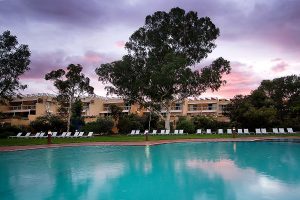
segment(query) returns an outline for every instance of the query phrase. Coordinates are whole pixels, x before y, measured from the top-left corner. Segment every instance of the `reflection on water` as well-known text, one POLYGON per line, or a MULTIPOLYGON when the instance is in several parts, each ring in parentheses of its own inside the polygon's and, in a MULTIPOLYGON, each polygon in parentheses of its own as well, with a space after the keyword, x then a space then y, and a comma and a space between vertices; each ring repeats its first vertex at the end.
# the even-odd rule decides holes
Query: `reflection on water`
POLYGON ((275 178, 258 173, 255 169, 251 168, 245 168, 247 169, 240 168, 231 160, 224 159, 226 160, 215 161, 217 162, 210 161, 194 160, 188 160, 186 164, 191 169, 200 170, 208 175, 209 179, 213 180, 219 177, 225 181, 227 185, 231 187, 238 199, 258 199, 262 198, 275 199, 284 199, 288 195, 292 199, 297 199, 300 194, 300 184, 292 185, 288 184, 281 181, 275 178), (245 198, 245 193, 247 195, 245 198))
POLYGON ((300 195, 300 160, 299 156, 300 150, 300 144, 292 143, 243 142, 241 143, 209 143, 173 144, 153 146, 117 147, 110 146, 104 147, 86 147, 51 149, 4 153, 0 153, 0 195, 1 199, 17 200, 22 199, 228 199, 232 200, 237 199, 297 199, 300 195))

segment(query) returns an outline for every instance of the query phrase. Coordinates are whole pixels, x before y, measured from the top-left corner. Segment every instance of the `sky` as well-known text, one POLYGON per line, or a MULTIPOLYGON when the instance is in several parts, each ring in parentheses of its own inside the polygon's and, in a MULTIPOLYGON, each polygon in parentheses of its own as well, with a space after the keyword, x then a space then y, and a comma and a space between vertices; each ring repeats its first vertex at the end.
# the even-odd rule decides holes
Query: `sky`
POLYGON ((21 82, 29 87, 21 93, 25 94, 45 92, 50 93, 56 93, 55 88, 51 82, 44 80, 44 75, 52 70, 63 68, 72 63, 81 64, 84 68, 83 72, 91 79, 91 83, 95 90, 95 95, 106 96, 105 85, 98 81, 95 69, 102 64, 111 62, 121 59, 126 53, 124 46, 132 33, 144 24, 145 17, 152 14, 156 11, 164 11, 169 12, 171 8, 179 7, 187 11, 196 11, 199 17, 208 16, 220 30, 220 36, 216 41, 217 46, 209 56, 195 67, 197 69, 210 64, 212 60, 221 57, 231 61, 232 72, 222 78, 228 82, 215 93, 208 91, 201 96, 208 97, 231 98, 238 94, 246 95, 258 87, 262 80, 271 79, 293 74, 300 75, 300 0, 174 0, 60 0, 0 0, 0 34, 9 29, 12 35, 16 35, 20 44, 28 44, 31 51, 31 70, 25 73, 21 78, 21 82))

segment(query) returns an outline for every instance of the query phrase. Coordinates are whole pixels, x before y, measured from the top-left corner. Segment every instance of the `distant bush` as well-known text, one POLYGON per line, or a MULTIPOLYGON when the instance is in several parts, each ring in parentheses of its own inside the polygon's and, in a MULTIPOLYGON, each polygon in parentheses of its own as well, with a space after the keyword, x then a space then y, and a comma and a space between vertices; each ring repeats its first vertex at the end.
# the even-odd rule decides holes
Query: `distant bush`
POLYGON ((120 118, 117 126, 120 134, 126 134, 130 133, 131 130, 139 130, 143 131, 144 129, 142 117, 137 116, 139 115, 129 114, 131 115, 125 115, 120 118))
POLYGON ((46 115, 44 116, 38 117, 37 119, 31 122, 29 126, 32 132, 38 132, 42 131, 45 132, 50 131, 54 132, 54 131, 58 132, 62 132, 67 130, 67 122, 60 117, 55 115, 46 115))
POLYGON ((221 122, 216 119, 212 117, 206 116, 201 116, 199 115, 192 118, 192 121, 196 129, 202 128, 205 129, 216 129, 221 128, 223 129, 231 127, 230 123, 228 122, 221 122))
POLYGON ((185 133, 187 133, 191 134, 195 133, 195 126, 191 120, 187 118, 181 117, 178 122, 176 128, 176 129, 181 130, 179 129, 183 129, 185 133))
POLYGON ((100 134, 108 134, 112 133, 112 129, 114 125, 114 123, 112 119, 107 117, 102 117, 104 118, 99 118, 94 122, 89 122, 84 125, 81 130, 85 132, 92 132, 100 134))
POLYGON ((5 126, 0 127, 0 138, 6 138, 10 136, 15 136, 18 134, 16 133, 22 132, 22 128, 18 128, 18 127, 7 125, 3 125, 5 126))

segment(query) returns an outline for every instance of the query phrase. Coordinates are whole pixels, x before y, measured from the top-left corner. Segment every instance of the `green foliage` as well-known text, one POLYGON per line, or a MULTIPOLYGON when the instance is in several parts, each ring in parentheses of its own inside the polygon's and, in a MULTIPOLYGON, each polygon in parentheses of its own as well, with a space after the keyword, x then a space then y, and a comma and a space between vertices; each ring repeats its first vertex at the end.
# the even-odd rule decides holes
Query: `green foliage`
POLYGON ((195 133, 195 126, 192 121, 187 118, 180 118, 177 124, 176 129, 181 130, 179 129, 183 129, 185 133, 187 133, 191 134, 195 133))
POLYGON ((118 123, 117 128, 119 129, 119 133, 122 134, 126 134, 130 133, 131 130, 143 130, 143 122, 142 118, 137 115, 131 114, 129 115, 125 115, 120 118, 118 123))
POLYGON ((60 132, 66 131, 67 126, 66 121, 61 118, 60 116, 52 115, 46 115, 44 116, 38 117, 37 119, 31 122, 29 126, 30 126, 32 132, 37 132, 41 131, 45 132, 50 131, 55 132, 53 131, 60 132))
POLYGON ((270 80, 266 80, 262 81, 261 85, 248 96, 237 95, 229 104, 227 114, 233 122, 242 127, 255 128, 264 127, 268 128, 275 127, 292 127, 296 129, 296 130, 300 129, 300 124, 299 126, 300 118, 300 76, 293 75, 270 80))
POLYGON ((89 122, 84 125, 82 129, 82 131, 87 132, 92 132, 100 134, 109 134, 113 131, 112 130, 114 123, 112 119, 107 117, 103 118, 99 118, 94 122, 89 122))
POLYGON ((20 84, 19 77, 20 76, 30 69, 29 66, 30 62, 29 58, 31 54, 29 49, 27 45, 18 45, 17 37, 10 34, 10 31, 5 31, 0 37, 0 72, 1 76, 0 81, 0 102, 4 102, 7 100, 9 100, 18 93, 18 90, 23 90, 28 86, 20 84))
MULTIPOLYGON (((165 127, 163 126, 161 127, 159 123, 160 123, 160 119, 158 115, 154 113, 151 113, 150 129, 152 130, 155 129, 162 129, 165 127)), ((149 125, 150 115, 149 113, 145 113, 141 118, 140 120, 141 120, 143 127, 144 130, 148 130, 149 129, 149 125)))
POLYGON ((54 70, 50 72, 45 75, 45 79, 54 81, 54 86, 57 88, 58 92, 57 99, 61 106, 62 107, 68 106, 67 114, 68 118, 67 130, 69 131, 71 122, 71 114, 73 103, 77 100, 82 96, 86 94, 90 95, 94 93, 94 89, 90 84, 90 79, 80 72, 83 70, 82 66, 78 64, 79 65, 70 64, 67 68, 67 72, 63 69, 54 70))
POLYGON ((109 104, 109 109, 112 116, 115 121, 117 121, 122 114, 123 108, 120 107, 116 105, 112 104, 110 106, 109 104))
POLYGON ((23 131, 23 129, 15 126, 5 125, 1 126, 0 127, 0 138, 6 138, 10 136, 16 136, 17 134, 18 133, 23 131))
POLYGON ((100 81, 112 84, 106 87, 108 93, 115 94, 124 98, 131 102, 138 102, 139 104, 156 112, 160 115, 160 110, 165 109, 167 114, 166 119, 166 128, 169 128, 168 120, 170 116, 170 111, 172 103, 179 101, 189 96, 199 95, 208 89, 216 90, 226 82, 221 80, 222 74, 230 72, 230 62, 222 58, 218 58, 210 65, 205 67, 199 71, 195 71, 190 68, 208 56, 216 46, 214 42, 219 35, 219 30, 211 21, 208 17, 198 18, 197 13, 192 11, 185 13, 185 11, 179 8, 174 8, 168 13, 160 11, 146 17, 145 25, 133 33, 125 46, 128 52, 121 60, 101 65, 96 71, 100 81))
POLYGON ((205 116, 199 115, 197 116, 195 116, 191 119, 197 130, 198 129, 219 129, 217 128, 224 129, 232 127, 230 126, 232 125, 228 122, 221 122, 219 121, 215 118, 209 116, 205 116))
POLYGON ((84 120, 82 116, 82 113, 83 107, 82 103, 80 99, 76 100, 75 101, 73 104, 72 108, 71 123, 70 130, 80 130, 81 128, 84 124, 84 120))

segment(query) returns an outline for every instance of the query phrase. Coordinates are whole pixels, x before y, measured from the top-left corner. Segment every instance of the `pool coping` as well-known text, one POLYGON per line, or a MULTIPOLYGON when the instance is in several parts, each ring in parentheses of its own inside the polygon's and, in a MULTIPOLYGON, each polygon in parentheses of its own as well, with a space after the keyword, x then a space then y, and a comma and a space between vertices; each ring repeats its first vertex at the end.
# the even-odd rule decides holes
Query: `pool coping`
POLYGON ((283 139, 281 140, 294 139, 300 139, 300 137, 298 136, 293 136, 289 137, 255 137, 233 138, 219 138, 203 139, 199 138, 195 139, 189 139, 167 140, 152 141, 132 142, 86 142, 76 143, 54 144, 37 145, 17 146, 1 146, 0 148, 0 152, 22 151, 25 150, 45 149, 50 148, 69 147, 90 146, 148 146, 166 144, 174 143, 195 142, 246 142, 263 141, 278 140, 283 139))

